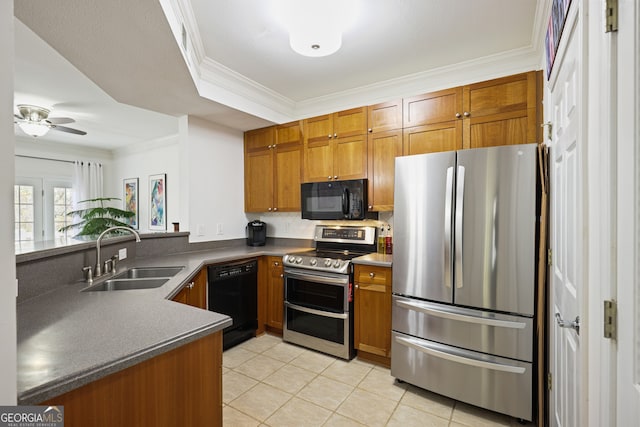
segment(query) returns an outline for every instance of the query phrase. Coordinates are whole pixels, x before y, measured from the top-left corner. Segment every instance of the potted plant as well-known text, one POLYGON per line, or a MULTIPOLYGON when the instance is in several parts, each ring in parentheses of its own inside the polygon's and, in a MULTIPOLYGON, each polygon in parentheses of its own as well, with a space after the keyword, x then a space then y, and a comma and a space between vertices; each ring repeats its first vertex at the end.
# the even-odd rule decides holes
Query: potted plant
MULTIPOLYGON (((80 228, 80 232, 75 237, 98 237, 102 232, 111 227, 116 226, 122 226, 132 228, 125 220, 135 216, 134 212, 127 211, 109 206, 105 206, 105 202, 120 200, 119 198, 98 198, 85 200, 78 202, 79 204, 90 203, 95 206, 69 212, 68 215, 80 217, 81 221, 67 226, 61 227, 58 231, 66 231, 72 229, 80 228)), ((114 230, 113 234, 120 234, 120 231, 114 230)))

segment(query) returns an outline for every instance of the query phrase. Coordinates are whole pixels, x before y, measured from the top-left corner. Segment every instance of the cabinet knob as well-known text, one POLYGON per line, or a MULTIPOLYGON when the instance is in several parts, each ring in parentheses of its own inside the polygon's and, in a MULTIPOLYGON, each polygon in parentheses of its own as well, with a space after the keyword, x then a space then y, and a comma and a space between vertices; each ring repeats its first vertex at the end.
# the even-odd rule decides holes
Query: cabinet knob
POLYGON ((466 111, 462 114, 464 114, 464 117, 469 117, 470 115, 470 113, 466 111))
POLYGON ((275 261, 274 264, 274 266, 279 266, 279 262, 277 261, 275 261))
POLYGON ((280 278, 283 278, 283 274, 280 274, 280 278))
POLYGON ((338 178, 338 176, 336 175, 332 177, 334 178, 332 179, 337 180, 338 178))
POLYGON ((330 176, 328 176, 328 180, 331 180, 333 178, 330 176))
POLYGON ((370 210, 374 207, 372 205, 368 205, 368 209, 370 210))
POLYGON ((460 118, 463 116, 458 112, 456 112, 455 116, 456 118, 460 118))
POLYGON ((272 147, 273 148, 275 149, 276 148, 276 144, 273 144, 272 147))
POLYGON ((337 138, 337 133, 334 133, 333 136, 335 138, 337 138))
POLYGON ((274 206, 273 211, 277 211, 278 209, 279 208, 275 207, 274 206))
POLYGON ((191 288, 192 290, 195 284, 194 282, 190 282, 187 286, 187 288, 191 290, 191 288))
POLYGON ((358 289, 359 287, 359 285, 357 284, 355 284, 355 288, 358 289))
POLYGON ((375 277, 375 273, 374 272, 370 272, 369 275, 370 278, 374 278, 375 277))
POLYGON ((332 137, 331 133, 330 135, 329 133, 328 138, 331 139, 332 137))
POLYGON ((272 211, 272 208, 268 208, 268 211, 272 211))
POLYGON ((372 133, 373 131, 372 127, 371 129, 370 127, 368 130, 369 133, 372 133))

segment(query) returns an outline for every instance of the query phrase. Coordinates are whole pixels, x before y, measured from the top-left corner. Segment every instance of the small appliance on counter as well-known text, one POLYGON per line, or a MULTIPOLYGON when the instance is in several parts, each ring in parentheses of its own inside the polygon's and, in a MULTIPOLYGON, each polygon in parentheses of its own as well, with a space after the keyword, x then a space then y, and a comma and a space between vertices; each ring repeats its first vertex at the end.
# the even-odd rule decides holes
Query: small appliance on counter
POLYGON ((246 228, 247 232, 247 246, 264 246, 266 242, 267 226, 265 222, 258 220, 253 221, 249 222, 246 228))

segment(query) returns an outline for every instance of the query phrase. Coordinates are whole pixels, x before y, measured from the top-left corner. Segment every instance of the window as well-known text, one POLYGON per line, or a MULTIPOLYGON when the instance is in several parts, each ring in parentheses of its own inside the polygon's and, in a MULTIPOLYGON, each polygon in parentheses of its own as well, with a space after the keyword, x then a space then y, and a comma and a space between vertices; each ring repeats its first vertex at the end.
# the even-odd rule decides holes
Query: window
POLYGON ((68 214, 73 208, 72 194, 73 192, 72 188, 68 187, 53 186, 53 210, 54 214, 53 218, 54 222, 54 238, 71 237, 68 231, 59 231, 60 228, 71 224, 73 219, 68 214))
POLYGON ((35 187, 32 185, 14 185, 14 192, 15 218, 15 241, 18 242, 35 241, 35 205, 34 207, 35 199, 34 195, 35 191, 35 187))

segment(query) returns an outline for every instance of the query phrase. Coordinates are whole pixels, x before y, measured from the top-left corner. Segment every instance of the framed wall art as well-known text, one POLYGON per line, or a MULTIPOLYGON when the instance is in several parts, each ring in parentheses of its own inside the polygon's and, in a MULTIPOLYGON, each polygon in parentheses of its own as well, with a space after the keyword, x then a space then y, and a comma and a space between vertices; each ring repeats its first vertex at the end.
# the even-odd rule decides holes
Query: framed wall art
POLYGON ((545 38, 545 45, 547 69, 547 79, 549 79, 554 65, 556 55, 569 8, 572 0, 552 0, 552 6, 551 15, 550 15, 545 38))
POLYGON ((123 180, 123 192, 124 210, 136 214, 132 217, 125 220, 134 229, 139 229, 139 178, 129 178, 123 180))
POLYGON ((150 203, 149 208, 149 230, 166 230, 166 205, 167 201, 166 196, 166 174, 149 175, 149 199, 150 203))

